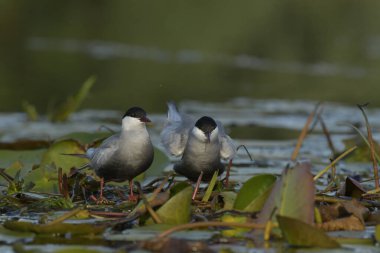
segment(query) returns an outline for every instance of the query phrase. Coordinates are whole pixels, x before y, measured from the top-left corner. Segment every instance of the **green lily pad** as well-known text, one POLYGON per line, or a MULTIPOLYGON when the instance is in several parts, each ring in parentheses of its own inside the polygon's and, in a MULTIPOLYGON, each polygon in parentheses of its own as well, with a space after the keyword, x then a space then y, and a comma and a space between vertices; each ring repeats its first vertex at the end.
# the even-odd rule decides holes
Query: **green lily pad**
POLYGON ((33 183, 34 185, 33 190, 38 192, 45 193, 59 193, 58 180, 58 169, 53 165, 50 166, 43 169, 39 167, 33 170, 25 176, 25 182, 26 184, 33 183))
POLYGON ((54 163, 57 168, 62 168, 63 173, 68 173, 72 167, 80 167, 85 164, 89 161, 87 159, 74 156, 66 155, 64 154, 81 154, 85 153, 85 151, 78 141, 70 139, 66 139, 68 140, 63 140, 55 142, 44 154, 41 161, 40 167, 43 169, 48 166, 52 166, 50 165, 54 163))
POLYGON ((282 216, 277 216, 277 220, 279 224, 281 230, 285 238, 290 245, 300 247, 309 247, 332 248, 337 248, 341 245, 333 239, 327 236, 325 232, 306 223, 302 221, 293 218, 282 216))
MULTIPOLYGON (((229 228, 231 229, 226 229, 221 232, 223 236, 230 237, 241 237, 241 236, 249 231, 249 229, 245 228, 229 228)), ((245 216, 235 216, 227 214, 226 214, 221 217, 221 221, 229 223, 229 222, 238 223, 247 223, 248 218, 245 216)))
MULTIPOLYGON (((187 223, 190 221, 191 207, 192 187, 188 187, 183 190, 175 195, 171 198, 161 207, 157 210, 157 214, 160 218, 164 224, 169 224, 174 225, 187 223)), ((152 218, 149 218, 146 223, 151 225, 153 222, 152 218)))
POLYGON ((34 233, 26 232, 20 232, 9 230, 5 228, 2 226, 0 226, 0 242, 7 243, 5 244, 10 244, 21 241, 28 241, 33 239, 35 235, 34 233))
POLYGON ((34 224, 29 222, 13 221, 7 221, 4 223, 4 227, 10 230, 18 231, 23 232, 32 232, 38 234, 63 234, 70 233, 74 235, 80 235, 99 234, 103 232, 105 228, 104 226, 95 225, 89 224, 78 224, 60 223, 52 225, 46 224, 47 225, 39 224, 34 224))
POLYGON ((265 174, 262 175, 257 175, 252 177, 247 181, 244 184, 237 195, 236 200, 234 204, 234 209, 247 211, 250 212, 260 211, 268 197, 276 179, 275 175, 265 174))
MULTIPOLYGON (((14 162, 19 162, 22 164, 24 168, 28 168, 29 169, 33 167, 33 165, 39 164, 41 160, 43 154, 45 153, 46 149, 39 149, 37 150, 0 150, 0 168, 7 168, 11 167, 16 163, 14 162)), ((14 173, 8 173, 12 176, 14 176, 16 171, 12 172, 14 173)), ((7 173, 9 172, 8 170, 7 173)))

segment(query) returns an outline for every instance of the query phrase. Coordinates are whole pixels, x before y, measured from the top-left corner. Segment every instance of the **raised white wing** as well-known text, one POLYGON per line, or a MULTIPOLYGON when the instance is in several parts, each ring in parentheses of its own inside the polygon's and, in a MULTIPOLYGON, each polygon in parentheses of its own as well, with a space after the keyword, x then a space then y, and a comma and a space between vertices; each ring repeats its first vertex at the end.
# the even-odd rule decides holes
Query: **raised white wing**
POLYGON ((220 121, 216 121, 218 128, 219 139, 221 144, 220 155, 222 159, 230 160, 231 159, 235 156, 236 152, 236 146, 232 139, 226 134, 223 126, 220 121))
POLYGON ((165 149, 170 153, 175 156, 179 156, 183 154, 188 138, 190 131, 194 125, 194 119, 188 115, 179 113, 174 103, 168 101, 168 117, 167 122, 164 128, 161 133, 160 138, 161 136, 161 141, 165 149))

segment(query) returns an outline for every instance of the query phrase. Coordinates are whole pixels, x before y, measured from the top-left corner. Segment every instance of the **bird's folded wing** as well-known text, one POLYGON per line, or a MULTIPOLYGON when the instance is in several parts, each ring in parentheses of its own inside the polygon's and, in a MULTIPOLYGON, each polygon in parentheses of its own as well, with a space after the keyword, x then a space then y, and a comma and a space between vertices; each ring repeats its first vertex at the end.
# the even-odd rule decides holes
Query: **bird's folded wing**
POLYGON ((90 149, 87 151, 88 157, 89 155, 91 162, 92 160, 91 164, 98 164, 96 165, 100 166, 103 164, 107 163, 108 159, 114 154, 118 147, 118 136, 114 135, 105 140, 100 146, 94 149, 90 149))

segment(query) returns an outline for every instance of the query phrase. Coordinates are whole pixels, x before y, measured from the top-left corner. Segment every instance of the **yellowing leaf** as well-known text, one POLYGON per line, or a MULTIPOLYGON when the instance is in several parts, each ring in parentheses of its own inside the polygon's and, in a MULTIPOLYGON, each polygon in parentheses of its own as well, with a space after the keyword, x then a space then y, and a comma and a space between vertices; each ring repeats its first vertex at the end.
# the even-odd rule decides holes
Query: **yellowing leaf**
POLYGON ((293 218, 282 216, 277 216, 277 220, 279 224, 281 230, 285 238, 291 246, 306 247, 334 248, 340 247, 340 244, 325 234, 325 232, 306 223, 302 221, 293 218))
MULTIPOLYGON (((222 235, 228 237, 237 237, 241 236, 248 231, 250 230, 246 228, 233 228, 231 229, 222 230, 222 235)), ((227 215, 223 215, 221 220, 224 222, 242 223, 246 223, 247 221, 247 217, 243 216, 235 216, 229 215, 225 214, 227 215)))

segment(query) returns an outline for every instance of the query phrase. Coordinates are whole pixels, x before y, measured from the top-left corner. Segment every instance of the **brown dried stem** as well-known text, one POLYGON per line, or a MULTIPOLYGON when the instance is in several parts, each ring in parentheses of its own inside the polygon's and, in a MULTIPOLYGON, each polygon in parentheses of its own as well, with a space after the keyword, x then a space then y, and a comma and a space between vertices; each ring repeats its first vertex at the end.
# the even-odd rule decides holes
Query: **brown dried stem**
POLYGON ((160 224, 162 223, 162 221, 155 211, 154 211, 149 202, 146 198, 143 192, 142 191, 141 186, 137 181, 136 183, 139 194, 141 197, 143 201, 147 211, 148 211, 155 223, 160 224))
POLYGON ((374 176, 375 182, 375 188, 378 189, 379 189, 379 180, 378 169, 378 165, 375 154, 375 149, 374 140, 373 140, 371 127, 366 114, 364 108, 366 105, 358 105, 358 106, 362 113, 364 117, 366 125, 368 136, 368 140, 370 144, 370 152, 371 158, 373 165, 374 176))
POLYGON ((320 103, 318 103, 310 114, 303 128, 297 141, 296 147, 295 148, 292 154, 291 159, 293 161, 295 161, 298 155, 299 151, 306 136, 310 125, 314 117, 314 116, 318 109, 320 105, 320 103))

